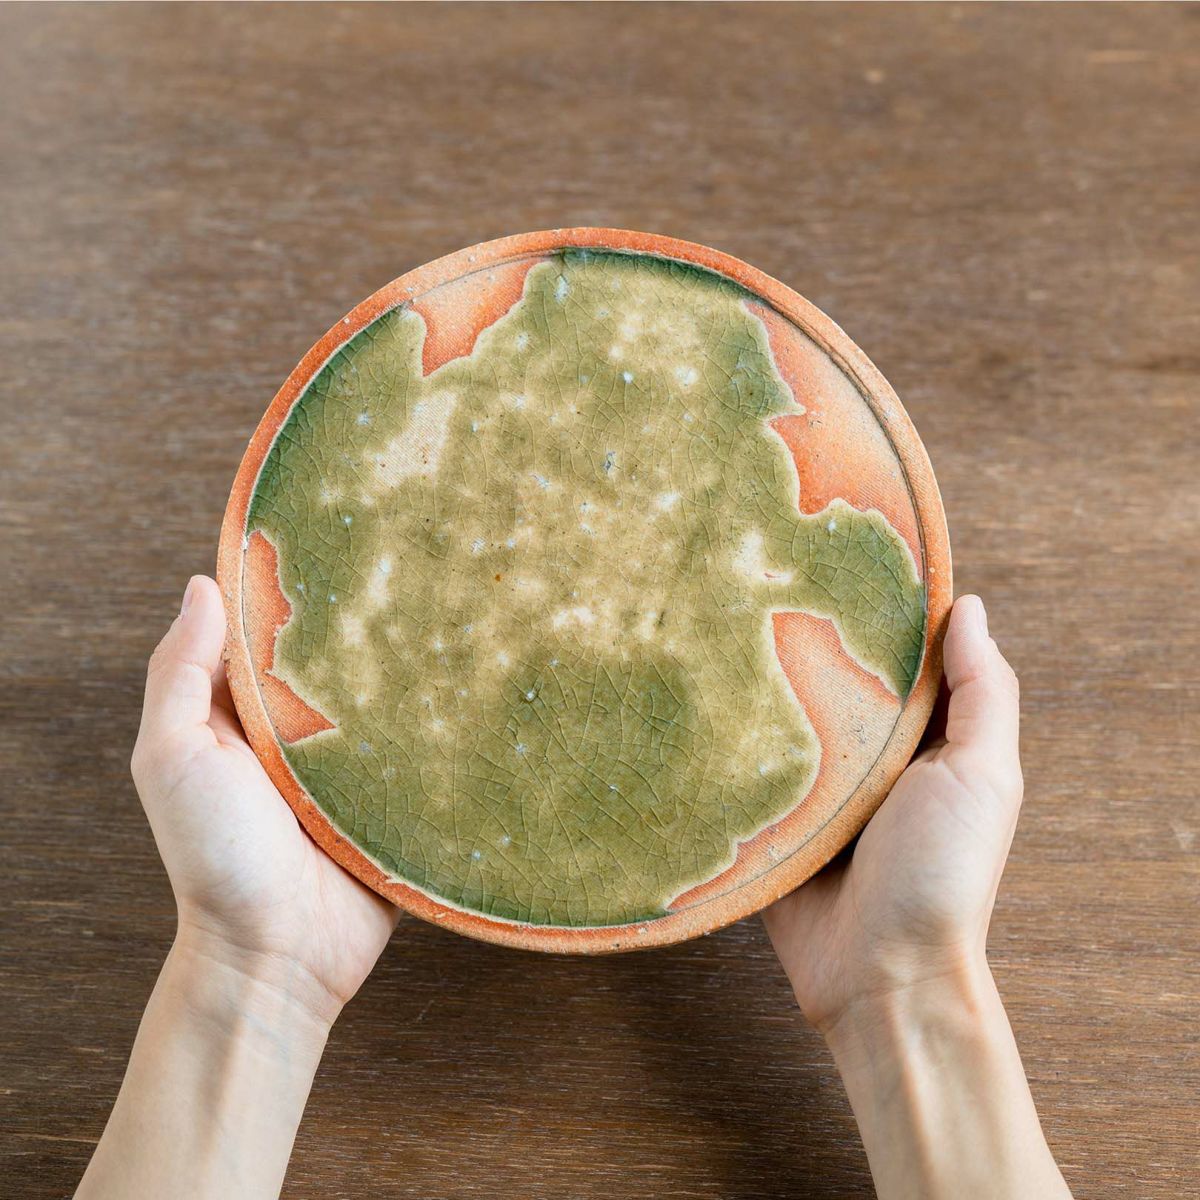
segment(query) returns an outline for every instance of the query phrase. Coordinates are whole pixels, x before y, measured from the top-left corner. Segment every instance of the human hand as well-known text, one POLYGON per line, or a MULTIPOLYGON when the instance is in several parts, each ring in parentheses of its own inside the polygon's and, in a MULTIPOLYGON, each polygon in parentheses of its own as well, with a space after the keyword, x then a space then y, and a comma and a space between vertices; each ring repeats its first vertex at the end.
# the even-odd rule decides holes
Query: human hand
POLYGON ((180 928, 143 1016, 120 1093, 76 1196, 81 1200, 120 1200, 128 1196, 278 1197, 294 1139, 331 1024, 375 963, 396 924, 398 910, 354 880, 308 838, 245 740, 221 666, 226 619, 215 582, 198 575, 189 582, 182 610, 150 660, 141 727, 133 755, 133 775, 177 900, 180 928))
POLYGON ((852 1009, 872 1007, 891 994, 985 971, 985 938, 1024 791, 1018 753, 1018 683, 1015 675, 988 634, 985 608, 977 596, 964 596, 954 604, 944 644, 945 675, 950 694, 944 731, 931 724, 928 746, 914 758, 849 853, 764 913, 765 924, 805 1016, 827 1036, 852 1009))
POLYGON ((179 924, 176 948, 279 987, 300 1000, 320 1020, 329 1024, 367 976, 396 925, 398 910, 345 872, 310 840, 248 745, 232 703, 221 660, 226 625, 220 593, 213 580, 199 575, 190 580, 181 612, 150 659, 142 721, 132 761, 134 779, 177 899, 179 924))

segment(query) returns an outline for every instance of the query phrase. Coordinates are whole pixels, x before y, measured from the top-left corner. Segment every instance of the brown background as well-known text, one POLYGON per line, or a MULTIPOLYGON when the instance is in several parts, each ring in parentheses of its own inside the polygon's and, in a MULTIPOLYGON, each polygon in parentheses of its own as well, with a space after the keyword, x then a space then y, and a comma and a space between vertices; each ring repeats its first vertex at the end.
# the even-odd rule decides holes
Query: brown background
MULTIPOLYGON (((1198 964, 1200 449, 1199 10, 1195 7, 90 7, 0 8, 0 522, 0 786, 3 792, 3 1000, 0 1006, 3 1191, 36 1199, 69 1194, 100 1132, 173 923, 170 893, 127 775, 145 658, 172 615, 188 573, 211 568, 220 516, 244 443, 277 386, 308 346, 352 304, 410 266, 487 237, 555 225, 606 224, 663 232, 721 247, 791 284, 844 325, 896 386, 929 446, 949 511, 960 590, 980 590, 1024 683, 1028 800, 993 929, 992 954, 1051 1142, 1080 1197, 1179 1197, 1197 1188, 1198 964)), ((409 921, 335 1031, 303 1126, 285 1194, 298 1197, 840 1197, 870 1194, 869 1173, 827 1051, 801 1023, 756 920, 687 946, 614 960, 551 959, 494 949, 409 921)))

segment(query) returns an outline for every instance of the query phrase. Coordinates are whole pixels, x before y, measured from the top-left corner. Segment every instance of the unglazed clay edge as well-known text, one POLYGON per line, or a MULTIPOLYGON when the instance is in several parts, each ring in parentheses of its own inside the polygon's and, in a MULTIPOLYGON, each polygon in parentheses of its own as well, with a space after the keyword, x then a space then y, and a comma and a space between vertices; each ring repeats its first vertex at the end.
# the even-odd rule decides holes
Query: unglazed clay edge
POLYGON ((232 694, 250 745, 310 836, 345 869, 410 914, 482 940, 512 947, 563 953, 608 953, 673 944, 722 927, 763 908, 810 878, 859 833, 907 764, 932 711, 941 675, 941 641, 953 594, 950 550, 942 502, 926 451, 889 383, 838 325, 786 285, 739 260, 705 246, 658 235, 604 228, 579 227, 515 235, 469 247, 416 268, 375 292, 332 327, 301 360, 270 403, 239 466, 222 526, 217 573, 229 621, 225 657, 232 694), (344 344, 383 313, 449 281, 514 260, 574 247, 647 253, 707 268, 753 292, 816 342, 861 393, 896 452, 917 517, 926 592, 926 639, 920 670, 885 747, 855 791, 800 845, 766 872, 709 899, 646 922, 621 925, 577 927, 526 924, 462 909, 392 876, 335 829, 296 778, 281 751, 252 669, 243 613, 242 560, 249 505, 266 456, 295 403, 315 375, 344 344))

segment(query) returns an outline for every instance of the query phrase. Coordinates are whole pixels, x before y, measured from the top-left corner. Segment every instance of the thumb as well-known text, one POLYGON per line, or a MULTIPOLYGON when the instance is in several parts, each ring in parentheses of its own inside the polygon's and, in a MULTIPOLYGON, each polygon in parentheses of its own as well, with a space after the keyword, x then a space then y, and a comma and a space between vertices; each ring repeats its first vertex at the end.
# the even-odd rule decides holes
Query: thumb
POLYGON ((198 575, 189 580, 180 613, 151 656, 148 668, 139 744, 155 745, 197 732, 208 723, 212 701, 213 676, 220 664, 225 632, 225 618, 219 589, 213 579, 198 575))
POLYGON ((1019 719, 1019 688, 1017 677, 988 632, 986 612, 979 596, 962 596, 953 607, 944 644, 944 668, 950 693, 946 721, 946 744, 937 757, 947 760, 959 776, 982 779, 998 797, 1019 803, 1022 788, 1018 741, 1019 719))

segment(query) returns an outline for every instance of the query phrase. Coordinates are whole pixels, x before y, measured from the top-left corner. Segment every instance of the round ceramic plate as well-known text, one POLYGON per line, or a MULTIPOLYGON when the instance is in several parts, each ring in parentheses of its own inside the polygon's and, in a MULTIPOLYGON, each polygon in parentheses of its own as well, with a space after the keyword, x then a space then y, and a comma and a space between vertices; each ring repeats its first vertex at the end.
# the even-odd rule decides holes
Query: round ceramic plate
POLYGON ((755 911, 803 882, 856 836, 908 760, 930 713, 940 670, 937 635, 951 600, 949 548, 940 499, 924 449, 889 385, 835 324, 784 285, 724 253, 667 237, 583 227, 508 237, 453 254, 402 276, 356 307, 308 352, 271 404, 241 463, 222 532, 218 571, 229 614, 228 674, 249 741, 310 835, 349 872, 409 912, 478 938, 531 949, 598 953, 663 944, 705 933, 755 911))

